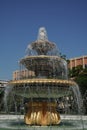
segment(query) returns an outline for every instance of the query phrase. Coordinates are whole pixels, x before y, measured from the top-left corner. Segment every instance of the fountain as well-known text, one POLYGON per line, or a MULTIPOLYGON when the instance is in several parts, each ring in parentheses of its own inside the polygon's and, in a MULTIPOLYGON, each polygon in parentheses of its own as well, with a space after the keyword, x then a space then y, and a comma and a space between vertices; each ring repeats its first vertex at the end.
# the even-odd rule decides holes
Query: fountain
MULTIPOLYGON (((47 126, 50 126, 50 128, 57 129, 56 125, 57 127, 58 125, 60 130, 61 129, 60 125, 66 116, 61 116, 61 112, 63 114, 81 114, 82 110, 82 103, 81 96, 80 94, 78 85, 73 81, 69 80, 67 74, 68 76, 67 64, 66 60, 65 60, 60 56, 55 43, 49 41, 47 35, 46 31, 44 27, 39 28, 39 32, 37 40, 28 45, 27 50, 27 55, 19 61, 20 68, 19 72, 15 80, 10 81, 8 84, 9 87, 6 88, 6 94, 4 98, 5 103, 7 107, 7 112, 15 111, 15 114, 18 115, 18 120, 19 120, 23 119, 23 115, 21 114, 24 114, 24 121, 29 127, 31 129, 48 129, 47 126), (31 126, 35 126, 35 127, 31 128, 31 126), (39 127, 37 128, 36 126, 40 126, 40 128, 39 127)), ((73 120, 75 118, 72 116, 68 116, 67 120, 69 118, 73 120)), ((11 117, 14 119, 15 115, 11 117)), ((82 115, 80 119, 82 120, 82 115)), ((65 128, 61 128, 63 129, 65 130, 65 128)), ((25 129, 24 127, 23 130, 25 129)))

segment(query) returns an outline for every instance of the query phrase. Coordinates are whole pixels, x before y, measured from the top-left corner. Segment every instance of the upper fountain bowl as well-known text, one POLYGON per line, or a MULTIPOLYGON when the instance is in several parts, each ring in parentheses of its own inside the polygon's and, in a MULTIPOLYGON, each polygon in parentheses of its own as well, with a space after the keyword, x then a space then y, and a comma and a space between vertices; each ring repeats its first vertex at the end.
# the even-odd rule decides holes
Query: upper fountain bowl
POLYGON ((28 45, 27 50, 27 55, 58 55, 58 51, 55 43, 49 41, 47 35, 47 33, 44 27, 41 27, 39 30, 38 36, 36 41, 35 41, 28 45))
POLYGON ((50 42, 47 40, 38 40, 36 41, 31 43, 30 47, 37 52, 38 55, 46 55, 48 51, 50 51, 55 48, 55 44, 50 42))

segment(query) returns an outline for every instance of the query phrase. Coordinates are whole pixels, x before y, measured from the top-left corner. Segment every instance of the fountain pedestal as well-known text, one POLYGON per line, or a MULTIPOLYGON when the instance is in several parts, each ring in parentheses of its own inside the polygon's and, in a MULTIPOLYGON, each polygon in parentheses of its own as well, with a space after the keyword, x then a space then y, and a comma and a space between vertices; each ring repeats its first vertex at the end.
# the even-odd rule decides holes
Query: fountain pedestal
POLYGON ((31 125, 35 124, 36 125, 40 125, 44 126, 52 124, 59 124, 60 122, 60 115, 59 114, 56 110, 56 108, 57 104, 54 102, 30 102, 26 104, 26 113, 24 117, 25 123, 31 125))

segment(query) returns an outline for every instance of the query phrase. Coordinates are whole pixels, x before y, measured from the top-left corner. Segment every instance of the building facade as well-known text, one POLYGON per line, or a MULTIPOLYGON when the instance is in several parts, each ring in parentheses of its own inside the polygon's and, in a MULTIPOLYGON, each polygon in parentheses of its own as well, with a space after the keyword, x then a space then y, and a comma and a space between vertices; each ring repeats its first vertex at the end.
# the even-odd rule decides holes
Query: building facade
POLYGON ((6 87, 8 82, 9 81, 0 80, 0 88, 6 87))
POLYGON ((87 66, 87 56, 80 56, 82 57, 77 57, 69 59, 70 63, 69 61, 69 66, 67 66, 71 69, 74 67, 76 67, 80 65, 82 65, 83 68, 86 68, 87 66))
POLYGON ((13 72, 13 80, 17 80, 25 78, 31 78, 35 76, 35 73, 33 71, 29 71, 26 69, 25 69, 21 71, 19 70, 17 70, 13 72))

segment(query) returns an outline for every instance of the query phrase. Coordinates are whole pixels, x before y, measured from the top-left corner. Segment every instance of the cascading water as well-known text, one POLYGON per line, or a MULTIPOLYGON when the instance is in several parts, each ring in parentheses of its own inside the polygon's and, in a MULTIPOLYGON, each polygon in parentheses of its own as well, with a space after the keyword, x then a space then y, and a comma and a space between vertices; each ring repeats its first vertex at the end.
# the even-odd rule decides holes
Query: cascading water
MULTIPOLYGON (((5 88, 3 102, 4 100, 4 108, 7 113, 8 111, 8 98, 10 91, 11 93, 12 88, 10 86, 6 86, 5 88)), ((12 98, 12 97, 11 96, 11 98, 12 98)))
MULTIPOLYGON (((71 130, 81 130, 87 128, 87 123, 85 123, 85 128, 83 124, 82 107, 82 103, 81 94, 80 94, 78 85, 74 82, 68 79, 67 74, 68 76, 67 67, 67 63, 64 59, 60 57, 59 53, 56 48, 56 44, 49 41, 48 40, 47 34, 45 28, 40 28, 37 40, 28 45, 27 50, 27 56, 26 56, 20 60, 20 69, 17 73, 15 79, 15 80, 9 82, 8 85, 9 87, 6 88, 4 97, 5 105, 6 108, 9 113, 9 115, 5 116, 4 115, 5 119, 9 118, 9 123, 5 125, 7 129, 16 129, 27 130, 25 129, 34 130, 66 130, 64 129, 71 130), (12 113, 15 115, 10 115, 12 113), (24 116, 24 121, 23 118, 23 114, 24 116)), ((8 120, 4 120, 4 124, 2 120, 0 123, 0 128, 3 123, 3 129, 4 127, 5 122, 8 120)))
POLYGON ((76 86, 71 86, 72 92, 73 90, 74 98, 74 99, 77 104, 77 109, 79 114, 82 114, 83 101, 82 100, 81 92, 80 92, 78 84, 74 85, 76 86))

